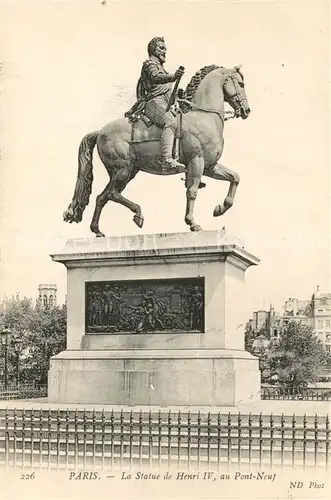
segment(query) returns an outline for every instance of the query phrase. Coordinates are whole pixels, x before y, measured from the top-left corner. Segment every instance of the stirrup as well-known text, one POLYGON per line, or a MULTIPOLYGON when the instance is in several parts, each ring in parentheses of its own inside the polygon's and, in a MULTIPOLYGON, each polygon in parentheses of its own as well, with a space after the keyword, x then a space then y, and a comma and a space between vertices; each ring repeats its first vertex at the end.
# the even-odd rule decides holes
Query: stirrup
MULTIPOLYGON (((202 189, 202 188, 206 187, 206 183, 202 181, 201 180, 198 186, 198 189, 202 189)), ((181 180, 185 182, 186 180, 185 178, 181 178, 181 180)))
POLYGON ((161 160, 161 171, 165 173, 171 172, 178 173, 182 173, 186 171, 186 166, 180 163, 175 159, 170 159, 172 160, 161 160))

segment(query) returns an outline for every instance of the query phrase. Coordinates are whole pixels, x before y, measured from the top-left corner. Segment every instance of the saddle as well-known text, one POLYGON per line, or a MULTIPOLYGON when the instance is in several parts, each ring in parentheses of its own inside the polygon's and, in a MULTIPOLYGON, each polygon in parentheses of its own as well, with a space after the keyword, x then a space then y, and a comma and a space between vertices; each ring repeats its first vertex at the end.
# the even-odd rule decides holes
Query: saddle
MULTIPOLYGON (((143 98, 139 99, 124 116, 127 117, 132 124, 140 120, 144 123, 147 128, 149 128, 154 125, 161 129, 164 127, 166 120, 166 114, 170 106, 169 97, 169 96, 162 94, 147 100, 143 98)), ((182 117, 180 116, 176 132, 176 138, 181 138, 182 121, 182 117)), ((184 91, 180 88, 177 93, 177 98, 181 98, 184 91)), ((179 116, 182 112, 180 105, 178 108, 179 116)), ((136 142, 136 137, 132 139, 136 142)), ((172 103, 172 97, 171 95, 170 100, 172 103)), ((161 130, 159 130, 160 134, 161 136, 161 130)), ((174 102, 176 102, 174 97, 174 102)))
MULTIPOLYGON (((164 123, 162 125, 153 120, 149 117, 143 112, 140 115, 130 119, 131 125, 131 143, 137 143, 149 141, 160 141, 164 123), (145 129, 145 133, 141 134, 143 128, 145 129), (140 134, 136 134, 138 130, 140 130, 140 134)), ((180 112, 177 127, 175 134, 175 142, 182 138, 182 115, 180 112)))
MULTIPOLYGON (((160 106, 155 99, 146 102, 138 101, 125 115, 131 124, 131 144, 139 155, 137 148, 142 146, 145 153, 144 143, 160 143, 162 131, 165 123, 166 108, 160 106)), ((185 109, 181 109, 180 105, 177 116, 178 118, 175 134, 172 154, 173 158, 179 158, 180 154, 180 140, 183 135, 183 114, 189 110, 185 109)), ((201 181, 198 187, 201 189, 207 185, 201 181)), ((178 98, 182 97, 181 88, 178 93, 178 98)))

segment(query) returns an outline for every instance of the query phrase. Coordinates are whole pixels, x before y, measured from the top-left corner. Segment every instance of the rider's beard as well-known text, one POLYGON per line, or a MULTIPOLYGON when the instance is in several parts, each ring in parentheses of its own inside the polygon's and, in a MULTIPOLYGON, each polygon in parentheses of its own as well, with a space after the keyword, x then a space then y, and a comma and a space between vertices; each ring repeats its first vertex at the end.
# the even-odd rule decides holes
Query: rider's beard
POLYGON ((164 54, 157 54, 156 56, 162 65, 163 63, 164 65, 164 63, 166 59, 166 55, 164 54))

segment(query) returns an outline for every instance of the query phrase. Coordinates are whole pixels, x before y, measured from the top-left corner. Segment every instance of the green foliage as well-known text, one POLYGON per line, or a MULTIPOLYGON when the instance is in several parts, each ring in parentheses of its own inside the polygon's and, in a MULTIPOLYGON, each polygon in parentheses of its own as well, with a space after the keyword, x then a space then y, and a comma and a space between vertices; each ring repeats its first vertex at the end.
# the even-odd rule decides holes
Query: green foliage
POLYGON ((310 327, 292 321, 284 330, 281 336, 279 343, 271 348, 269 352, 269 359, 271 374, 278 376, 279 383, 293 389, 298 389, 307 385, 307 383, 316 381, 323 372, 330 362, 330 358, 322 343, 315 335, 310 327))
POLYGON ((262 327, 259 331, 254 333, 250 323, 248 322, 245 327, 245 350, 255 355, 256 355, 256 353, 253 348, 253 343, 256 338, 261 335, 264 335, 265 338, 269 340, 270 337, 268 328, 266 327, 262 327))
MULTIPOLYGON (((10 333, 7 338, 8 346, 8 381, 9 385, 16 385, 18 378, 18 373, 21 359, 23 358, 31 342, 30 324, 34 316, 34 310, 31 299, 25 297, 20 300, 18 296, 11 299, 6 302, 6 308, 0 319, 0 327, 1 331, 9 329, 10 333)), ((2 346, 1 357, 4 360, 5 352, 5 346, 2 346)), ((4 361, 1 365, 4 367, 4 361)))
MULTIPOLYGON (((17 375, 19 372, 19 382, 25 384, 46 384, 50 357, 65 349, 66 345, 66 306, 59 307, 43 308, 39 305, 33 306, 31 299, 26 298, 22 299, 16 297, 6 302, 4 310, 0 317, 0 330, 7 329, 12 333, 8 336, 8 382, 11 386, 16 384, 17 375)), ((4 359, 4 345, 0 354, 0 358, 4 359)))
POLYGON ((49 366, 49 358, 57 354, 66 348, 66 306, 47 308, 36 307, 34 319, 31 325, 31 338, 30 363, 26 368, 24 374, 25 378, 37 380, 41 384, 47 384, 47 377, 49 366))
POLYGON ((26 297, 19 299, 19 297, 10 299, 6 303, 6 307, 1 319, 0 323, 2 328, 6 328, 10 330, 14 334, 18 337, 23 339, 29 331, 31 319, 34 313, 34 309, 32 304, 32 300, 26 297))

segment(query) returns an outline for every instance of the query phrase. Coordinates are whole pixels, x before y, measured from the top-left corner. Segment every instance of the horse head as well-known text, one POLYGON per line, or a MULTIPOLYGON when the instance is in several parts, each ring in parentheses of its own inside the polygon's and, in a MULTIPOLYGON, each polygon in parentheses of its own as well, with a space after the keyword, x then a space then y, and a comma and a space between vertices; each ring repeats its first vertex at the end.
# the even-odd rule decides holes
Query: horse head
POLYGON ((244 82, 244 78, 241 69, 241 64, 228 70, 225 76, 223 85, 224 99, 227 103, 228 102, 233 109, 235 113, 236 118, 240 117, 245 120, 249 115, 251 110, 249 106, 245 90, 244 82))

